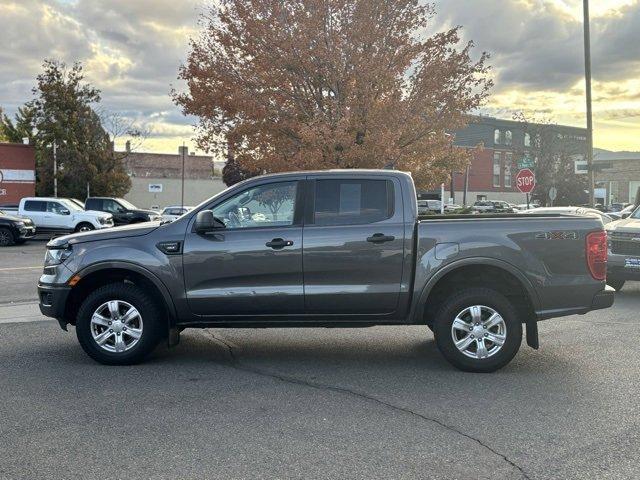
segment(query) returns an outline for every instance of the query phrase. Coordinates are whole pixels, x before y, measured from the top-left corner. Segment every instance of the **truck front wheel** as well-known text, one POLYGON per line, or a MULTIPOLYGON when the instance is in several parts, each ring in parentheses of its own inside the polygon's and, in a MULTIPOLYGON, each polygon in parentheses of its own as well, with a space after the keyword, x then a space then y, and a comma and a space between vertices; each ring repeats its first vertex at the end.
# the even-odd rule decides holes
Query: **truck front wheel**
POLYGON ((155 348, 165 330, 162 313, 150 295, 136 285, 128 283, 113 283, 98 288, 86 297, 78 312, 76 323, 76 333, 81 346, 88 355, 100 363, 111 365, 124 365, 139 363, 155 348))
POLYGON ((486 288, 468 288, 457 293, 445 301, 436 315, 433 326, 437 346, 445 358, 456 367, 464 371, 475 372, 492 372, 501 368, 511 361, 519 349, 522 338, 522 322, 514 305, 502 293, 486 288))

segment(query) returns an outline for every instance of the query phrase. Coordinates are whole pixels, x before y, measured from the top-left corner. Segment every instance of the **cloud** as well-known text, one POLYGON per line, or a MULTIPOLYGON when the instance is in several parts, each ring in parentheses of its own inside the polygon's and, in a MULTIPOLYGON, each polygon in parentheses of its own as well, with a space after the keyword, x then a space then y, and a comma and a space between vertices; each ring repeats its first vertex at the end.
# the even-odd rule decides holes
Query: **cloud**
MULTIPOLYGON (((480 2, 470 2, 466 0, 440 0, 437 4, 438 15, 437 20, 447 25, 463 25, 465 38, 474 40, 479 48, 490 52, 496 75, 496 91, 514 88, 560 90, 569 88, 584 78, 583 20, 563 3, 540 0, 484 0, 480 2)), ((636 1, 591 18, 593 76, 603 80, 618 80, 636 76, 640 71, 640 56, 635 48, 628 46, 640 44, 640 2, 636 1)))
MULTIPOLYGON (((178 66, 186 59, 189 37, 197 34, 199 16, 212 0, 3 0, 0 4, 0 29, 3 41, 0 57, 0 105, 11 113, 31 97, 31 90, 44 58, 83 62, 88 80, 102 91, 102 108, 153 128, 153 135, 143 148, 175 151, 174 146, 193 135, 191 127, 196 119, 182 116, 169 97, 171 86, 184 87, 177 80, 178 66)), ((583 65, 581 0, 436 0, 437 15, 432 30, 441 30, 454 25, 463 25, 464 38, 474 40, 478 51, 490 51, 496 86, 486 109, 487 113, 510 118, 514 110, 524 109, 552 116, 554 120, 580 125, 584 123, 583 65)), ((637 149, 638 117, 628 113, 640 110, 640 62, 640 0, 608 0, 604 2, 592 2, 592 43, 596 124, 604 127, 596 132, 596 142, 612 148, 624 139, 622 146, 637 149), (623 122, 625 135, 612 133, 616 125, 606 122, 623 122)))

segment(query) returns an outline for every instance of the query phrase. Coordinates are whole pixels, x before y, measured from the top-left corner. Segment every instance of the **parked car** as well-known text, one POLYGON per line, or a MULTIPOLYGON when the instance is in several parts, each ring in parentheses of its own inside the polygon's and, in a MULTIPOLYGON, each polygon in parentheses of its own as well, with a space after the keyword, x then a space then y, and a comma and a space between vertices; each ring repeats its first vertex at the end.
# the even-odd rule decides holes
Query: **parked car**
POLYGON ((27 197, 20 200, 18 215, 32 219, 38 233, 55 234, 96 230, 112 227, 114 226, 112 215, 97 211, 82 210, 77 204, 66 198, 46 197, 27 197))
POLYGON ((606 225, 606 228, 609 238, 608 274, 607 283, 616 290, 622 289, 626 281, 634 280, 640 282, 640 208, 637 208, 631 215, 624 219, 612 222, 606 225))
POLYGON ((428 215, 441 212, 441 200, 418 200, 418 215, 428 215))
POLYGON ((461 205, 455 204, 445 204, 444 207, 445 212, 449 212, 459 210, 463 208, 461 205))
POLYGON ((510 204, 504 201, 496 200, 480 200, 475 202, 473 206, 473 210, 479 213, 512 213, 515 211, 510 204))
POLYGON ((629 217, 634 211, 636 209, 636 205, 631 204, 622 209, 623 210, 612 212, 614 211, 608 212, 606 214, 615 220, 617 220, 629 217))
POLYGON ((171 223, 146 223, 123 228, 60 237, 48 242, 44 272, 38 283, 41 313, 57 319, 63 328, 73 323, 80 344, 88 355, 104 364, 130 364, 143 360, 164 337, 171 346, 178 342, 180 331, 188 327, 367 327, 375 325, 427 325, 434 333, 437 346, 448 361, 462 370, 481 372, 493 371, 509 363, 520 347, 524 323, 528 345, 538 349, 537 321, 609 307, 613 302, 613 290, 605 287, 607 247, 601 220, 588 216, 516 215, 437 217, 418 220, 415 188, 410 175, 396 171, 334 171, 286 173, 252 178, 232 186, 171 223))
POLYGON ((542 207, 523 211, 518 213, 527 214, 556 214, 567 215, 590 216, 598 218, 606 225, 614 220, 610 215, 593 208, 577 207, 567 206, 569 207, 542 207))
POLYGON ((88 209, 107 212, 113 215, 114 222, 116 226, 152 221, 160 220, 161 216, 156 211, 140 209, 134 205, 122 198, 101 197, 88 197, 85 202, 85 207, 88 209))
POLYGON ((0 247, 8 246, 16 244, 21 244, 34 237, 36 232, 35 226, 32 220, 28 218, 20 217, 6 213, 2 210, 0 210, 0 247))
POLYGON ((194 208, 193 206, 184 206, 179 205, 175 206, 169 206, 164 208, 161 214, 163 221, 172 221, 176 220, 176 219, 194 208))

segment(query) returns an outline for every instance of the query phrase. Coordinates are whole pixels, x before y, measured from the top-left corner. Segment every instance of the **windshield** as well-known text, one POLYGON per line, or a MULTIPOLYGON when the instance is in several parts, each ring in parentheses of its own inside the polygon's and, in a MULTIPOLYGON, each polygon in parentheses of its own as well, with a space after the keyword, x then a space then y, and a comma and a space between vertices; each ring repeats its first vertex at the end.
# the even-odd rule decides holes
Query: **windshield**
POLYGON ((636 219, 640 219, 640 206, 637 208, 636 208, 630 216, 631 218, 636 219))
POLYGON ((82 208, 81 208, 74 202, 68 199, 58 199, 58 201, 71 211, 82 211, 82 208))
POLYGON ((122 198, 118 198, 117 201, 124 207, 129 210, 137 210, 138 208, 136 206, 122 198))

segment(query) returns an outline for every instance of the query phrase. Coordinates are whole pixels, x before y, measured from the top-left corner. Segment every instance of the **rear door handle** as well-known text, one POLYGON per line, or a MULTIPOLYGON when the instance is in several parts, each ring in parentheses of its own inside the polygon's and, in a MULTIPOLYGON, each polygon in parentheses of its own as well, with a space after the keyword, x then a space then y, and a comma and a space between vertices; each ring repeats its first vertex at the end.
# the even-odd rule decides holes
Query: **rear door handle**
POLYGON ((274 239, 266 243, 265 245, 273 249, 281 249, 285 247, 292 246, 293 246, 294 242, 290 240, 285 240, 281 238, 274 238, 274 239))
POLYGON ((367 238, 367 242, 376 243, 382 243, 391 241, 395 240, 395 237, 393 236, 384 235, 383 233, 375 233, 374 235, 367 238))

